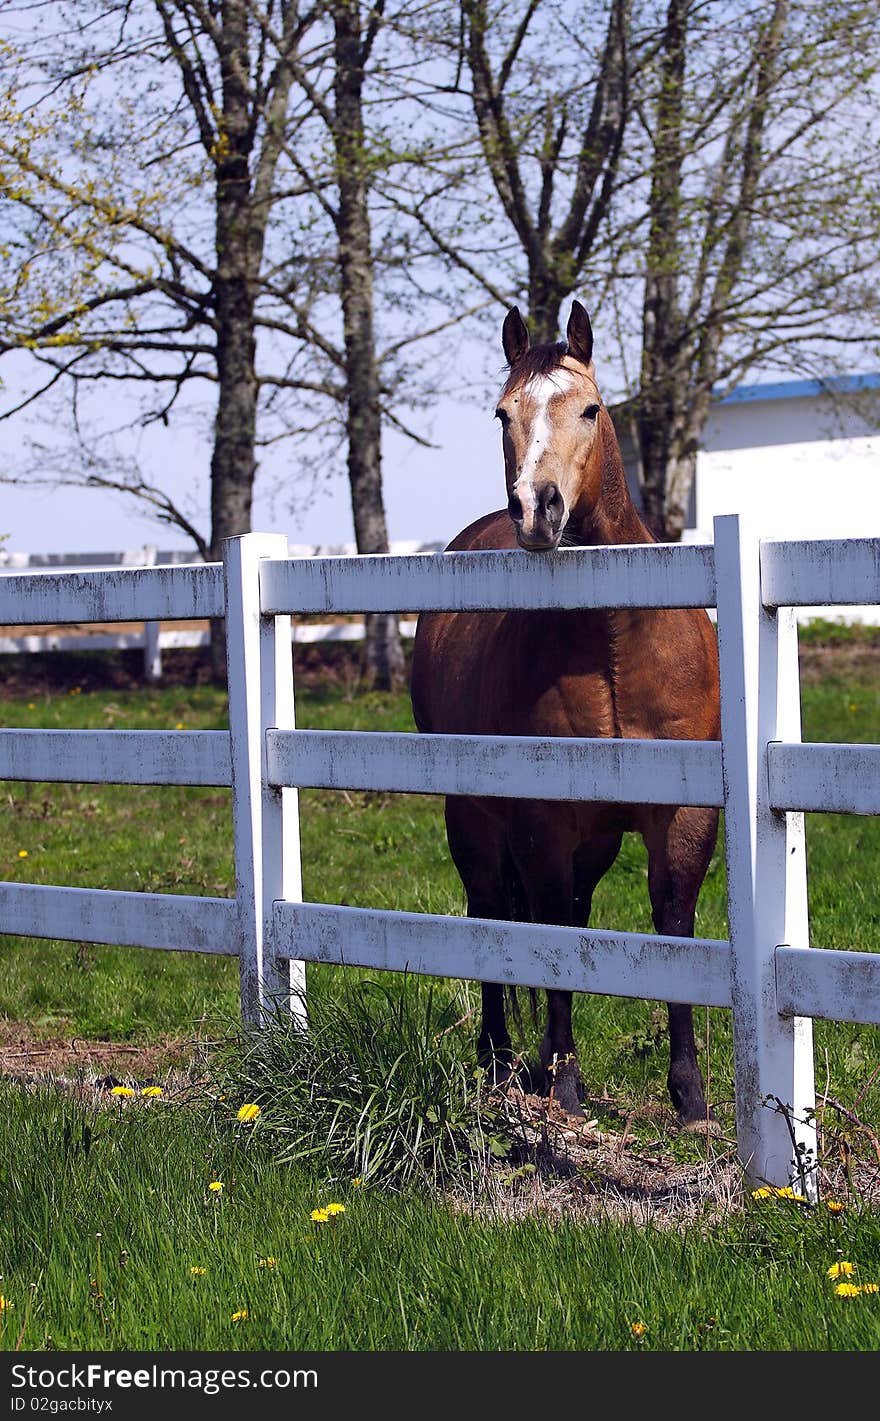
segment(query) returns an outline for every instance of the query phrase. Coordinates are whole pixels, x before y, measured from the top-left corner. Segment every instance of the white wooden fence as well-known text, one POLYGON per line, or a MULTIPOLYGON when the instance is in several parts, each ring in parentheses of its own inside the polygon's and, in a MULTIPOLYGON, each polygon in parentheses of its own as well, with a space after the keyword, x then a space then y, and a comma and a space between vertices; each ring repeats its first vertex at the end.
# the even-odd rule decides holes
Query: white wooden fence
POLYGON ((279 995, 300 1007, 306 961, 593 992, 733 1009, 738 1150, 749 1177, 816 1194, 812 1017, 880 1024, 880 953, 815 949, 809 943, 803 810, 880 814, 880 746, 801 744, 796 629, 798 606, 880 603, 880 539, 764 543, 734 515, 715 519, 715 545, 662 545, 564 550, 547 559, 511 551, 351 558, 291 558, 284 536, 253 534, 228 542, 225 564, 12 575, 0 579, 0 625, 226 617, 229 671, 230 732, 0 730, 0 779, 232 786, 237 896, 232 900, 0 883, 3 933, 237 955, 243 1017, 256 1024, 279 995), (722 742, 622 741, 299 731, 295 728, 290 613, 390 612, 408 610, 681 606, 717 608, 722 688, 722 742), (718 806, 724 809, 729 903, 729 942, 371 910, 302 902, 297 786, 718 806))
MULTIPOLYGON (((144 680, 159 681, 163 673, 162 652, 175 649, 207 647, 210 643, 210 631, 204 628, 164 627, 158 622, 145 622, 142 627, 116 632, 91 632, 86 635, 80 630, 66 634, 53 631, 0 637, 0 655, 51 652, 142 650, 144 680)), ((0 549, 0 576, 39 570, 94 570, 115 567, 181 565, 191 561, 191 556, 179 550, 161 551, 154 545, 119 552, 96 553, 7 553, 0 549)), ((297 625, 291 631, 294 643, 324 643, 361 641, 364 637, 363 620, 297 625)), ((295 557, 356 556, 355 544, 335 545, 288 544, 288 556, 295 557)), ((422 543, 412 541, 391 543, 391 553, 397 555, 442 551, 443 543, 422 543)), ((416 626, 415 620, 400 620, 398 629, 404 638, 413 638, 416 626)))

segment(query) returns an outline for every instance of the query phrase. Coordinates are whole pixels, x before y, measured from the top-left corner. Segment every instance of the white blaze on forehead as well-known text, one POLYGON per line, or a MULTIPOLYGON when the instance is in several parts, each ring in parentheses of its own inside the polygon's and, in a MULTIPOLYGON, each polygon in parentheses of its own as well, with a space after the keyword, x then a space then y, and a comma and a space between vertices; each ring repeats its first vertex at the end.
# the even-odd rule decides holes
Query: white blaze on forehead
POLYGON ((515 489, 525 510, 535 508, 535 495, 534 478, 541 460, 549 444, 552 431, 549 411, 552 398, 570 389, 576 383, 573 375, 560 368, 549 375, 535 376, 524 386, 523 393, 534 405, 530 441, 520 467, 515 489))

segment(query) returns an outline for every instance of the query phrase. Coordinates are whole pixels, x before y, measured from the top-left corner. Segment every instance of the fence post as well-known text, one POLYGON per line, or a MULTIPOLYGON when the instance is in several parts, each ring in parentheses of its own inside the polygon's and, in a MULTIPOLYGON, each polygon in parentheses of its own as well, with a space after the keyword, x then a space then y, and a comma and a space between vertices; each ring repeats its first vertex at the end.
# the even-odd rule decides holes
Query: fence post
MULTIPOLYGON (((144 623, 144 679, 148 682, 160 681, 162 674, 162 662, 160 642, 161 623, 153 621, 144 623)), ((143 552, 143 565, 148 568, 157 564, 158 552, 156 545, 145 545, 143 552)))
POLYGON ((738 1154, 752 1183, 791 1187, 813 1201, 817 1195, 814 1065, 810 1019, 779 1016, 776 1005, 775 951, 778 945, 807 946, 809 942, 804 815, 770 810, 767 745, 774 740, 800 740, 800 698, 797 653, 797 625, 794 609, 766 609, 761 600, 759 535, 733 514, 714 518, 716 597, 720 661, 725 830, 730 938, 738 1154))
POLYGON ((288 544, 285 535, 251 534, 226 540, 224 547, 225 614, 232 764, 233 815, 237 896, 240 919, 240 966, 242 1018, 248 1024, 259 1025, 279 1007, 288 1006, 295 1017, 304 1020, 305 967, 302 962, 280 963, 274 958, 273 901, 283 898, 302 901, 297 790, 274 787, 266 783, 266 729, 295 727, 290 616, 261 616, 259 570, 260 559, 288 557, 288 544))

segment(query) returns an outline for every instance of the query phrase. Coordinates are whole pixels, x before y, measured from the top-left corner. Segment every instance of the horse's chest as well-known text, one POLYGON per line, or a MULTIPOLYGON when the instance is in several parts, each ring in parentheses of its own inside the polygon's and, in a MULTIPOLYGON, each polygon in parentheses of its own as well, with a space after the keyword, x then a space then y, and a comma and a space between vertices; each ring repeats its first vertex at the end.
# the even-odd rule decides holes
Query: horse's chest
POLYGON ((611 737, 617 734, 616 685, 612 653, 607 639, 597 634, 576 637, 566 634, 565 619, 539 618, 534 621, 521 619, 501 629, 495 655, 482 668, 487 711, 500 733, 555 736, 611 737))

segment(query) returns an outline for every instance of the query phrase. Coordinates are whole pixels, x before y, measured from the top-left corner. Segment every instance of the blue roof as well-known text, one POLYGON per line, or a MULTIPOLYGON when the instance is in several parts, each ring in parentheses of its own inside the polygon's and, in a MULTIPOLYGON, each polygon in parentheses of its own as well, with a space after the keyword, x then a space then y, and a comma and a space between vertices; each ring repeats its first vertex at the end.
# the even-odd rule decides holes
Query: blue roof
POLYGON ((880 390, 880 372, 867 374, 838 376, 822 380, 796 380, 773 383, 763 383, 739 386, 716 403, 724 405, 785 399, 807 398, 822 394, 848 394, 871 390, 880 390))

